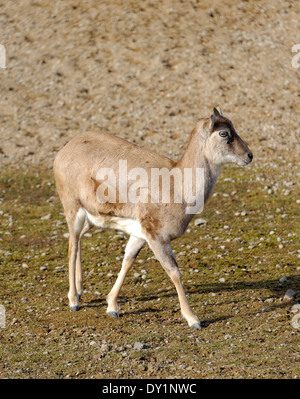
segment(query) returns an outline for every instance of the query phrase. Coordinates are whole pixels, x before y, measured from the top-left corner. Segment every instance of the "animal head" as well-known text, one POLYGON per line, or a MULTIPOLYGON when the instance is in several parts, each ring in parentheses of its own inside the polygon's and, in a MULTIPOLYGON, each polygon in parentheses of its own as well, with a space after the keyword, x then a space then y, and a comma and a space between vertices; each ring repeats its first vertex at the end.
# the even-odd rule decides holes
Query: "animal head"
POLYGON ((213 113, 210 118, 206 120, 203 126, 206 133, 206 138, 204 147, 205 155, 209 161, 216 165, 221 166, 225 164, 234 163, 241 166, 245 166, 251 163, 253 159, 253 154, 247 145, 236 132, 232 123, 229 119, 223 116, 222 110, 218 107, 213 109, 213 113))

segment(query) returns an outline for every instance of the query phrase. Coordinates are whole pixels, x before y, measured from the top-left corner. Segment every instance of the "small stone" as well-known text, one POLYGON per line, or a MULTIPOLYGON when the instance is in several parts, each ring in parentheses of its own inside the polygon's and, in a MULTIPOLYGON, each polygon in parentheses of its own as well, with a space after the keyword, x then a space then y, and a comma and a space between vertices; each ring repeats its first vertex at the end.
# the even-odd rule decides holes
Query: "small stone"
POLYGON ((280 283, 284 283, 288 282, 288 280, 286 276, 284 276, 280 278, 279 281, 280 283))
POLYGON ((49 220, 51 217, 51 213, 50 213, 46 215, 42 217, 41 216, 41 220, 49 220))
POLYGON ((283 299, 289 301, 295 298, 297 294, 296 293, 296 292, 291 289, 288 289, 285 294, 283 299))
POLYGON ((48 267, 42 266, 41 265, 40 270, 44 271, 48 269, 46 268, 48 267))
POLYGON ((201 218, 197 218, 198 219, 195 219, 194 223, 197 227, 198 226, 208 223, 207 222, 206 220, 201 218))
POLYGON ((220 281, 218 282, 225 283, 226 279, 225 281, 225 277, 224 279, 223 277, 218 280, 220 281))
POLYGON ((291 308, 291 312, 293 313, 296 313, 300 312, 300 304, 296 304, 291 308))
POLYGON ((135 342, 134 345, 134 349, 136 350, 140 350, 145 349, 145 345, 143 343, 139 342, 135 342))
POLYGON ((101 348, 100 349, 102 353, 110 351, 111 347, 104 339, 102 342, 101 348))
POLYGON ((117 234, 113 236, 113 239, 117 241, 119 241, 124 240, 124 236, 120 234, 117 234))

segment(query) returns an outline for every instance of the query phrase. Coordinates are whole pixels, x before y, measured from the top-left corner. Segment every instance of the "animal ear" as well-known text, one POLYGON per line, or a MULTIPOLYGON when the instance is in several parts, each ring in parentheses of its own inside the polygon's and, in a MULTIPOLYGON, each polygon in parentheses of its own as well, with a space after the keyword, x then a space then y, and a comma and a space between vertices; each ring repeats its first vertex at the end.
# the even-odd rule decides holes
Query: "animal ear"
POLYGON ((216 107, 214 107, 213 110, 215 116, 218 117, 222 117, 223 113, 221 108, 218 106, 216 107))
POLYGON ((223 112, 220 106, 218 106, 216 107, 219 112, 221 116, 223 116, 223 112))
POLYGON ((212 114, 209 121, 209 131, 212 132, 216 121, 216 117, 215 114, 212 114))

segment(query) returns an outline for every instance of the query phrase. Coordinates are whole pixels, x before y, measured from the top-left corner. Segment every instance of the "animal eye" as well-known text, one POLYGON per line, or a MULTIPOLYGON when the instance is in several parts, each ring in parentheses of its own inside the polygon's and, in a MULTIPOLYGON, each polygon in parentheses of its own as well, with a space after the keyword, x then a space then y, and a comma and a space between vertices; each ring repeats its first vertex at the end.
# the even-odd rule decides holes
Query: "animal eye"
POLYGON ((228 132, 226 131, 220 131, 219 134, 221 137, 227 137, 228 136, 228 132))

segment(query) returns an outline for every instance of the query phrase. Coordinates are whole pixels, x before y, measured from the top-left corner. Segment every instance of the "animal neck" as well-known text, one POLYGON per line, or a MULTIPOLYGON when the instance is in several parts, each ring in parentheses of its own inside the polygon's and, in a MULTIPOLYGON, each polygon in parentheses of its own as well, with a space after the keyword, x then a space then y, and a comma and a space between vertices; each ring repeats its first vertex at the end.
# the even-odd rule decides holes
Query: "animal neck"
POLYGON ((188 203, 194 197, 198 198, 198 204, 200 200, 199 198, 201 195, 204 200, 203 206, 211 195, 220 173, 221 167, 211 163, 205 155, 205 138, 198 134, 196 127, 191 134, 188 145, 181 159, 176 166, 181 169, 182 174, 184 177, 187 170, 192 174, 191 184, 192 186, 191 195, 185 198, 188 203), (202 179, 202 184, 199 183, 199 179, 202 179))

